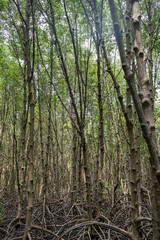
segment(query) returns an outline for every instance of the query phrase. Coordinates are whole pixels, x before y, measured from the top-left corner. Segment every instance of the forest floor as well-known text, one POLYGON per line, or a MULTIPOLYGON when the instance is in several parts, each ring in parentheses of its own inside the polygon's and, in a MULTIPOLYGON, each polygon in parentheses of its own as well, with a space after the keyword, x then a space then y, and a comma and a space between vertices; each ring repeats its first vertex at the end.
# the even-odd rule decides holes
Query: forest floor
MULTIPOLYGON (((89 223, 86 218, 86 203, 81 204, 79 201, 72 205, 68 194, 62 198, 58 200, 51 196, 45 207, 42 201, 37 198, 34 204, 31 235, 32 240, 55 240, 59 239, 70 240, 106 240, 104 239, 113 240, 127 240, 130 239, 121 234, 106 227, 107 225, 115 226, 131 233, 131 214, 130 203, 127 198, 122 198, 116 202, 112 208, 111 201, 103 198, 102 209, 102 214, 99 220, 100 226, 96 225, 96 219, 89 223)), ((25 225, 25 219, 27 200, 24 201, 24 208, 22 214, 22 218, 20 222, 16 220, 18 201, 16 197, 11 197, 6 195, 0 202, 0 240, 15 240, 22 239, 25 225)), ((152 235, 151 224, 148 220, 141 222, 142 240, 152 240, 152 235)), ((142 211, 143 217, 151 218, 151 213, 148 201, 142 204, 142 211)))

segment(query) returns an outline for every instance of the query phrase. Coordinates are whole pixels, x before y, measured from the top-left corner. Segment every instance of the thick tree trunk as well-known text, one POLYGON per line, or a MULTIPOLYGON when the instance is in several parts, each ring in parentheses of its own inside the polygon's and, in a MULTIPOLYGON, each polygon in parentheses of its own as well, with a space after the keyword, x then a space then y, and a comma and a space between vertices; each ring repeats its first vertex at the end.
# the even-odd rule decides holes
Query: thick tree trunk
POLYGON ((116 38, 120 54, 122 65, 128 85, 130 89, 133 99, 140 123, 144 138, 147 144, 150 155, 150 161, 152 169, 152 179, 153 183, 152 188, 153 194, 152 192, 153 199, 152 203, 153 217, 153 231, 154 239, 158 240, 160 235, 160 184, 159 185, 160 179, 160 169, 159 158, 157 150, 157 146, 155 136, 155 127, 153 109, 148 79, 147 79, 142 42, 140 24, 140 19, 139 2, 132 0, 133 17, 132 15, 134 30, 134 39, 135 37, 134 46, 134 50, 136 54, 138 70, 138 77, 141 84, 141 90, 139 94, 141 98, 142 104, 141 103, 135 86, 133 73, 130 70, 126 57, 124 47, 122 34, 120 24, 118 18, 116 8, 113 0, 109 0, 109 4, 111 12, 115 33, 116 38))
MULTIPOLYGON (((151 135, 151 137, 155 143, 158 155, 157 142, 155 128, 154 110, 153 99, 153 90, 152 92, 153 87, 150 84, 147 75, 145 57, 144 51, 143 50, 142 37, 140 21, 141 17, 139 6, 139 1, 137 0, 132 0, 132 16, 133 20, 134 38, 134 45, 133 47, 135 52, 137 64, 138 74, 138 79, 140 91, 139 97, 140 96, 142 103, 143 109, 147 123, 150 129, 151 135)), ((152 213, 153 235, 153 239, 158 240, 160 236, 160 184, 159 184, 157 179, 156 178, 156 172, 155 167, 156 166, 152 165, 151 173, 152 189, 152 213)), ((152 74, 150 74, 150 77, 152 77, 152 74)), ((151 84, 152 84, 152 80, 150 79, 151 80, 151 84)))

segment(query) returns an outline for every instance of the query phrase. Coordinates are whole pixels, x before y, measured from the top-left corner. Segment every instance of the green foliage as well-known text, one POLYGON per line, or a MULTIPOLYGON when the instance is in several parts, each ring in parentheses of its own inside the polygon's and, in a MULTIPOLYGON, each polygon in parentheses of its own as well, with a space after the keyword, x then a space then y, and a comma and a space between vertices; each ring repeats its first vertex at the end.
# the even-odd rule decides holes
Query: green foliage
POLYGON ((155 113, 156 125, 159 133, 160 135, 160 98, 155 104, 155 113))
MULTIPOLYGON (((108 184, 109 183, 105 180, 107 179, 102 179, 102 183, 104 184, 105 188, 109 190, 110 193, 113 189, 113 186, 108 184)), ((108 194, 108 191, 107 192, 108 194)))
POLYGON ((3 11, 7 5, 7 1, 5 0, 1 0, 0 3, 0 11, 3 11))

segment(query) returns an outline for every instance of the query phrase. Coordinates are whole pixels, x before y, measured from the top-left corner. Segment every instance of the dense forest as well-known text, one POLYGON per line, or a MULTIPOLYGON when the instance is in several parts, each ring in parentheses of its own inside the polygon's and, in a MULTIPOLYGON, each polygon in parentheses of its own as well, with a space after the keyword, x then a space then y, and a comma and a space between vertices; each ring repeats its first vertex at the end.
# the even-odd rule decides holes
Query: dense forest
POLYGON ((160 240, 160 156, 158 150, 160 142, 160 1, 152 0, 13 0, 0 0, 0 7, 0 239, 9 240, 52 240, 106 240, 160 240))

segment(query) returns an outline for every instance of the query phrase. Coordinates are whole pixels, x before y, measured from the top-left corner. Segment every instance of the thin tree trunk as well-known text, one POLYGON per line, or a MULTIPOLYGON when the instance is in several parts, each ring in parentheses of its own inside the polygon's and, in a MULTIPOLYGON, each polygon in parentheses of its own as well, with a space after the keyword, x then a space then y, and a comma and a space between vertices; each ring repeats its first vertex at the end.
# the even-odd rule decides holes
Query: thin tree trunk
POLYGON ((40 191, 40 195, 43 196, 44 190, 43 191, 44 187, 44 148, 43 137, 43 133, 42 129, 43 131, 42 121, 42 117, 41 110, 42 112, 41 105, 41 98, 40 83, 40 76, 39 61, 39 56, 37 52, 37 64, 38 80, 37 78, 38 82, 38 99, 39 115, 39 120, 40 136, 40 140, 41 150, 40 154, 41 158, 41 162, 42 176, 41 187, 40 191))
POLYGON ((28 200, 27 211, 25 228, 24 233, 23 240, 26 240, 31 238, 30 234, 32 221, 33 204, 34 200, 34 119, 35 99, 35 94, 34 96, 35 90, 35 89, 33 93, 33 86, 35 87, 33 79, 34 63, 34 53, 35 47, 33 42, 33 65, 31 69, 30 49, 30 38, 29 34, 30 28, 30 16, 32 12, 33 28, 33 40, 34 42, 34 14, 33 10, 34 6, 33 7, 34 2, 31 2, 28 0, 26 8, 26 29, 24 38, 26 43, 25 46, 25 53, 27 60, 27 73, 28 93, 28 101, 30 112, 29 133, 28 159, 29 163, 28 176, 28 200))
MULTIPOLYGON (((78 151, 77 146, 77 133, 76 129, 74 125, 72 125, 73 136, 72 145, 72 150, 73 148, 72 153, 72 190, 71 201, 73 205, 77 199, 77 192, 78 188, 77 179, 77 159, 78 161, 77 156, 78 154, 77 149, 78 151)), ((75 116, 73 116, 73 119, 75 119, 75 116)))

